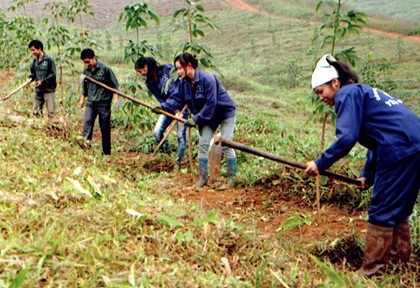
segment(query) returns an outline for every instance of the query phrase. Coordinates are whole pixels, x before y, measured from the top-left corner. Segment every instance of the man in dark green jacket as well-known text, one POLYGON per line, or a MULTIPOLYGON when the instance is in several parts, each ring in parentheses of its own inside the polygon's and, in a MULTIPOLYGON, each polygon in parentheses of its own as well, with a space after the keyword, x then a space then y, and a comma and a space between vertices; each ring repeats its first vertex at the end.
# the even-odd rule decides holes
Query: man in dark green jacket
POLYGON ((37 116, 42 116, 42 109, 45 102, 46 104, 49 118, 55 114, 55 92, 57 84, 56 79, 56 67, 53 59, 44 53, 43 48, 43 43, 38 40, 32 40, 28 46, 34 59, 30 69, 31 75, 28 77, 33 81, 35 81, 35 94, 34 99, 33 114, 37 116))
MULTIPOLYGON (((82 134, 87 145, 90 146, 91 141, 93 134, 93 129, 96 118, 99 114, 99 121, 102 137, 102 142, 103 154, 107 155, 111 155, 111 109, 113 96, 113 92, 105 88, 86 79, 85 78, 82 85, 83 87, 82 95, 78 103, 79 110, 82 108, 86 98, 87 98, 87 102, 84 119, 84 126, 82 134)), ((112 69, 100 61, 97 60, 94 52, 91 48, 86 48, 81 53, 81 58, 86 66, 84 70, 84 74, 114 89, 118 89, 118 81, 112 69)), ((118 101, 117 95, 114 101, 118 101)))

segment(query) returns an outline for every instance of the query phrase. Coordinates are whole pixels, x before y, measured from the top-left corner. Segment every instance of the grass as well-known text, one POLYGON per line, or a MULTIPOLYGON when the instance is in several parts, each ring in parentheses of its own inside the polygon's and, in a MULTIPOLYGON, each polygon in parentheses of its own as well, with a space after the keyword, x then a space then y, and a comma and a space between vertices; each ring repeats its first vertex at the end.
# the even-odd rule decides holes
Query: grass
MULTIPOLYGON (((74 108, 79 94, 76 77, 67 76, 67 125, 46 123, 45 119, 35 119, 30 115, 31 91, 20 92, 0 107, 0 159, 7 164, 0 167, 0 205, 2 213, 0 227, 0 287, 8 287, 22 269, 29 269, 21 287, 32 287, 37 284, 53 287, 277 287, 351 286, 356 287, 394 287, 398 285, 415 286, 418 282, 418 268, 411 273, 401 270, 367 280, 354 277, 348 264, 331 264, 327 254, 344 258, 347 247, 364 241, 357 230, 339 239, 327 236, 320 241, 306 237, 303 231, 317 231, 315 215, 310 213, 314 200, 313 183, 298 172, 253 156, 238 153, 239 170, 238 175, 239 185, 252 193, 254 188, 265 195, 264 209, 250 208, 243 196, 236 199, 236 209, 209 210, 201 201, 189 201, 188 183, 174 180, 172 173, 164 170, 170 160, 159 154, 155 160, 146 155, 126 152, 143 138, 152 138, 152 130, 132 128, 130 133, 119 121, 115 121, 113 145, 114 153, 109 157, 100 157, 100 141, 94 141, 94 150, 82 151, 72 139, 80 133, 84 111, 74 108), (311 218, 312 225, 279 232, 267 237, 257 226, 279 214, 290 212, 311 218), (297 204, 290 208, 285 204, 289 201, 297 204), (270 190, 271 186, 283 188, 279 190, 270 190)), ((313 26, 287 18, 263 16, 226 8, 208 13, 223 30, 208 32, 202 41, 212 48, 217 65, 223 74, 222 82, 234 99, 238 109, 236 141, 304 163, 317 155, 321 124, 307 121, 314 108, 310 101, 309 81, 314 61, 328 50, 320 51, 309 41, 313 35, 313 26), (301 73, 294 79, 284 68, 288 65, 301 73), (295 88, 284 87, 284 78, 298 82, 295 88)), ((369 63, 372 54, 375 61, 391 62, 396 66, 389 76, 400 85, 393 93, 404 100, 410 108, 419 113, 419 69, 417 43, 405 42, 402 57, 398 59, 397 40, 372 34, 362 33, 343 42, 340 47, 355 46, 361 58, 358 67, 369 63)), ((98 56, 113 67, 121 83, 128 82, 135 73, 132 64, 121 61, 123 43, 131 35, 111 26, 107 31, 113 36, 110 49, 98 49, 98 56)), ((337 207, 356 210, 364 215, 369 191, 354 197, 343 187, 329 184, 322 187, 324 209, 337 207), (335 194, 328 197, 334 187, 335 194)), ((159 29, 152 27, 141 34, 152 43, 158 42, 156 33, 160 33, 169 48, 162 61, 171 62, 173 51, 184 39, 181 32, 172 33, 170 18, 164 18, 159 29)), ((351 175, 362 168, 365 150, 357 146, 349 157, 343 159, 332 168, 334 172, 351 175)), ((27 71, 21 71, 14 79, 3 77, 4 92, 17 86, 27 71)), ((94 31, 95 39, 105 48, 104 31, 94 31)), ((328 123, 327 143, 334 141, 334 126, 328 123)), ((146 124, 154 123, 153 116, 145 112, 143 120, 146 124)), ((113 112, 114 119, 121 119, 124 115, 121 110, 113 112)), ((419 222, 412 221, 413 232, 419 234, 419 222)), ((413 251, 419 251, 420 243, 413 237, 413 251)), ((76 69, 82 71, 82 61, 75 59, 76 69)), ((418 218, 420 208, 416 205, 414 219, 418 218)), ((306 17, 311 9, 297 13, 306 17)), ((175 138, 170 137, 171 146, 175 147, 175 138)), ((197 133, 193 134, 193 143, 197 142, 197 133)), ((256 5, 263 6, 263 1, 254 1, 256 5)))

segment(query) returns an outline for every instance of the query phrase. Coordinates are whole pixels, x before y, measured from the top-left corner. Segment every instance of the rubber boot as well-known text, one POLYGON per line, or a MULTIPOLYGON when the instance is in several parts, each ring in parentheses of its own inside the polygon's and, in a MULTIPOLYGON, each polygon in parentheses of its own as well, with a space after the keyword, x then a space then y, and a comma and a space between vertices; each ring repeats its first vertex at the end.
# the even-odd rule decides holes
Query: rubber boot
POLYGON ((195 185, 194 187, 196 188, 200 188, 207 184, 208 180, 208 159, 206 158, 199 158, 199 180, 195 185))
POLYGON ((227 160, 228 176, 228 180, 226 188, 229 189, 233 189, 235 186, 235 180, 237 169, 237 159, 235 158, 228 158, 227 160))
POLYGON ((393 228, 393 235, 392 244, 390 252, 390 259, 393 263, 404 262, 408 262, 410 257, 411 251, 410 227, 408 218, 407 219, 397 224, 397 226, 393 228))
POLYGON ((388 263, 389 255, 392 243, 393 231, 393 227, 385 227, 379 226, 369 223, 366 235, 365 246, 362 265, 356 272, 357 275, 362 276, 371 276, 376 273, 379 269, 383 267, 388 263))

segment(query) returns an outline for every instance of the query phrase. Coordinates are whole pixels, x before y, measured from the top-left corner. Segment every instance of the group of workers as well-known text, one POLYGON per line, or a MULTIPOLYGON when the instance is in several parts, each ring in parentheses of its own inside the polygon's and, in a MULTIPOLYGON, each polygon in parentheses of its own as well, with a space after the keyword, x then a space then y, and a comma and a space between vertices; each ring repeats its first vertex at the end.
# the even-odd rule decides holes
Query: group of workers
MULTIPOLYGON (((400 100, 372 87, 358 83, 358 76, 346 63, 338 61, 330 55, 325 55, 318 62, 312 76, 312 88, 322 101, 334 107, 337 115, 336 126, 337 139, 318 159, 307 163, 306 174, 314 176, 327 169, 341 158, 348 154, 357 142, 368 149, 365 166, 359 178, 361 184, 360 188, 366 188, 374 184, 373 193, 368 213, 368 225, 362 266, 355 272, 359 275, 370 276, 390 262, 405 262, 409 260, 411 251, 409 218, 412 213, 420 188, 420 118, 406 107, 400 100)), ((163 110, 186 119, 185 124, 178 122, 177 130, 178 146, 175 162, 180 166, 186 146, 186 127, 198 127, 199 135, 198 164, 200 178, 194 187, 201 188, 208 183, 208 154, 210 142, 215 132, 220 127, 222 138, 233 139, 236 120, 236 111, 234 102, 216 77, 198 68, 198 59, 189 53, 183 53, 174 58, 174 64, 159 65, 153 57, 140 57, 135 64, 135 70, 146 79, 146 86, 160 104, 151 110, 157 113, 163 110), (172 69, 176 69, 179 79, 167 85, 172 69), (190 113, 194 116, 188 119, 190 113)), ((90 145, 95 120, 98 115, 102 136, 103 155, 111 154, 111 109, 113 92, 84 78, 82 95, 78 104, 79 109, 86 105, 82 137, 90 145)), ((30 78, 35 82, 35 91, 34 114, 38 115, 42 114, 42 108, 45 102, 50 116, 55 114, 55 98, 56 78, 54 61, 44 53, 41 41, 34 40, 28 45, 34 57, 30 78)), ((81 51, 81 59, 85 65, 84 74, 112 88, 118 89, 118 82, 111 68, 96 59, 93 49, 88 48, 81 51)), ((237 169, 237 162, 235 152, 232 148, 223 147, 228 169, 228 188, 233 188, 237 169)), ((160 115, 154 131, 156 141, 161 141, 164 132, 173 119, 165 115, 160 115)), ((166 142, 162 149, 168 153, 169 148, 166 142)))

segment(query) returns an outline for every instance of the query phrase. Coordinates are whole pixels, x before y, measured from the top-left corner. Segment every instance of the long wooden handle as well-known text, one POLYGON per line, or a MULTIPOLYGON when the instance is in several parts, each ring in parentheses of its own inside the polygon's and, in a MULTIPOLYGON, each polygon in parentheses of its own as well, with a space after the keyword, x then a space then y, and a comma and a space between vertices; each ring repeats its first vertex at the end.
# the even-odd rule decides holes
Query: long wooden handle
MULTIPOLYGON (((142 101, 136 98, 126 94, 118 90, 108 86, 105 84, 83 74, 83 78, 85 78, 92 82, 105 88, 111 91, 116 94, 121 96, 136 103, 151 109, 155 108, 154 107, 154 106, 148 103, 142 101)), ((158 108, 158 112, 165 115, 170 117, 180 122, 185 123, 186 121, 185 119, 172 114, 164 110, 158 108)))
MULTIPOLYGON (((217 138, 215 136, 215 142, 220 140, 222 145, 245 152, 272 160, 278 162, 302 169, 306 169, 307 165, 291 160, 283 158, 273 154, 255 149, 233 141, 232 140, 224 139, 223 137, 217 138)), ((347 177, 342 175, 327 171, 323 171, 319 174, 335 179, 352 184, 361 185, 361 183, 359 180, 347 177)))
MULTIPOLYGON (((176 124, 176 123, 174 120, 166 130, 166 133, 162 139, 158 144, 158 145, 152 155, 153 156, 154 156, 166 140, 175 126, 176 124)), ((183 115, 186 109, 187 109, 187 105, 185 105, 179 114, 182 115, 183 115)))
POLYGON ((14 90, 4 97, 1 99, 4 101, 11 97, 13 95, 26 86, 32 82, 32 79, 27 79, 25 83, 21 85, 14 90))

